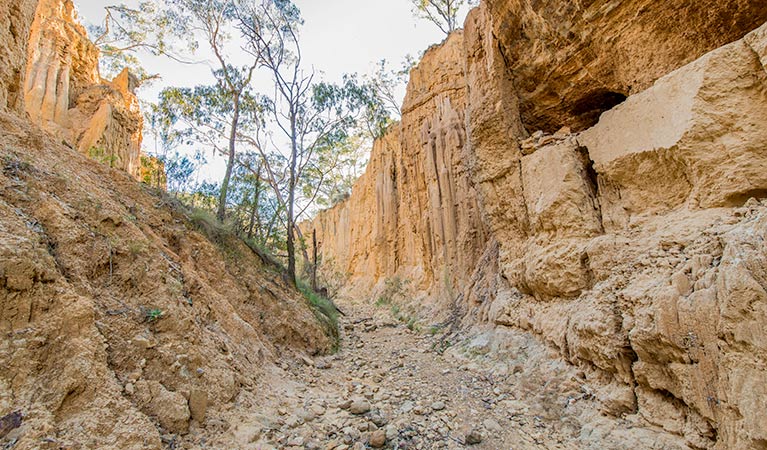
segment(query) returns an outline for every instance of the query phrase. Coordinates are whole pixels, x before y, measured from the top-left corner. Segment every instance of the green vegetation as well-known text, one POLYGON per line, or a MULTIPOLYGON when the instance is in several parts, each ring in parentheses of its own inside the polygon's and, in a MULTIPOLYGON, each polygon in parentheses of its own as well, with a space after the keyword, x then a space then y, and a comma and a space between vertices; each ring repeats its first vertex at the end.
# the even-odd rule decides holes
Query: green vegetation
POLYGON ((131 257, 135 258, 142 254, 146 251, 147 247, 146 243, 142 242, 130 242, 128 245, 128 251, 131 257))
MULTIPOLYGON (((168 86, 161 90, 155 104, 144 104, 147 144, 155 146, 141 162, 141 179, 149 186, 166 189, 172 196, 161 200, 176 206, 191 223, 231 257, 244 250, 241 242, 303 292, 323 323, 337 336, 337 312, 331 301, 302 286, 296 268, 318 266, 321 259, 310 260, 308 247, 298 223, 319 207, 329 207, 349 197, 353 183, 362 172, 374 138, 380 137, 401 113, 396 93, 407 78, 412 59, 396 71, 389 68, 383 60, 373 75, 345 74, 332 81, 302 60, 301 30, 305 22, 298 7, 291 0, 143 0, 133 4, 104 5, 106 15, 103 25, 90 30, 94 42, 102 51, 105 73, 115 74, 126 63, 142 82, 157 78, 142 68, 139 56, 147 53, 183 63, 193 63, 203 54, 211 67, 211 81, 194 86, 168 86), (225 172, 214 181, 201 171, 211 157, 225 161, 225 172)), ((321 287, 332 297, 346 277, 328 266, 321 287)), ((119 160, 96 146, 89 151, 90 157, 113 166, 119 160)), ((388 299, 398 295, 403 287, 400 281, 386 288, 388 299)))
MULTIPOLYGON (((185 63, 194 62, 198 50, 213 55, 212 83, 189 87, 168 87, 162 90, 156 104, 150 105, 146 121, 155 146, 154 153, 166 168, 168 190, 190 206, 213 211, 221 223, 231 223, 237 234, 243 234, 285 260, 289 281, 296 283, 296 257, 308 257, 299 244, 304 239, 298 224, 313 205, 330 206, 348 197, 354 180, 360 174, 373 138, 380 136, 400 111, 394 93, 405 77, 403 70, 392 74, 384 66, 371 78, 348 73, 332 83, 302 61, 300 34, 304 22, 299 8, 290 1, 230 0, 144 0, 135 5, 106 5, 104 25, 90 29, 95 43, 101 48, 108 69, 127 62, 144 80, 154 78, 143 70, 137 57, 143 52, 185 63), (198 169, 204 164, 203 152, 226 160, 226 173, 214 183, 200 182, 198 169), (272 86, 257 92, 256 79, 269 80, 272 86), (189 158, 189 150, 195 150, 198 156, 189 158)), ((160 187, 164 181, 153 174, 154 161, 142 161, 146 183, 160 187)), ((94 159, 105 157, 94 150, 94 159)))
POLYGON ((157 321, 164 317, 164 313, 161 309, 155 308, 150 309, 146 310, 145 315, 145 320, 148 322, 152 323, 157 321))
POLYGON ((219 221, 211 211, 200 208, 192 208, 188 215, 189 219, 198 230, 212 241, 221 245, 226 244, 227 239, 234 234, 231 225, 224 224, 219 221))
POLYGON ((403 323, 412 331, 421 332, 422 328, 418 321, 417 317, 411 313, 403 311, 401 307, 397 302, 404 300, 406 293, 407 286, 411 281, 397 276, 384 280, 384 287, 374 305, 380 308, 388 306, 393 317, 397 320, 403 323))
POLYGON ((383 306, 392 304, 396 300, 404 297, 407 286, 411 280, 403 279, 399 276, 393 276, 395 277, 387 278, 384 282, 384 288, 379 295, 379 297, 376 301, 376 306, 383 306))
POLYGON ((140 160, 140 176, 141 182, 155 188, 164 189, 167 184, 167 178, 163 161, 159 158, 149 156, 141 155, 140 160))
POLYGON ((443 338, 436 342, 432 345, 432 350, 438 353, 439 354, 443 354, 448 348, 452 347, 452 343, 448 340, 443 337, 443 338))
MULTIPOLYGON (((217 244, 223 252, 231 257, 236 257, 237 247, 236 242, 244 244, 260 258, 267 268, 284 275, 286 273, 284 265, 264 247, 254 240, 237 234, 236 228, 231 224, 222 224, 210 210, 195 208, 188 212, 189 219, 196 228, 213 242, 217 244)), ((318 321, 323 327, 327 335, 333 339, 333 350, 337 351, 340 338, 338 321, 339 313, 332 301, 311 289, 308 284, 299 279, 296 287, 306 300, 318 321)))
POLYGON ((339 312, 333 302, 316 292, 312 290, 310 286, 300 279, 297 284, 297 287, 304 296, 320 322, 326 328, 327 334, 334 339, 334 344, 333 349, 335 352, 338 348, 340 338, 338 320, 339 316, 339 312))
POLYGON ((407 328, 415 332, 419 332, 421 331, 421 327, 416 318, 414 317, 408 317, 407 320, 406 325, 407 323, 407 328))
POLYGON ((434 336, 440 332, 442 330, 443 326, 439 325, 431 325, 428 330, 428 334, 432 336, 434 336))
POLYGON ((88 151, 88 157, 110 167, 114 167, 119 159, 116 155, 107 153, 106 150, 100 147, 93 146, 88 151))
POLYGON ((414 14, 418 17, 427 20, 437 26, 444 34, 449 34, 459 27, 458 18, 459 13, 464 6, 470 6, 478 4, 478 0, 411 0, 414 14))

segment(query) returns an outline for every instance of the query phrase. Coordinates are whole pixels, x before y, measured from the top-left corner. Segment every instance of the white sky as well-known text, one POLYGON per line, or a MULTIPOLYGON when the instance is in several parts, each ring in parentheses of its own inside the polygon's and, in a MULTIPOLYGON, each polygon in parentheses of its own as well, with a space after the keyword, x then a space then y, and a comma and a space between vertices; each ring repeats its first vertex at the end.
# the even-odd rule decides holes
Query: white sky
MULTIPOLYGON (((315 70, 324 73, 323 79, 330 82, 339 81, 344 73, 371 73, 379 60, 385 59, 398 68, 408 54, 417 57, 431 45, 443 40, 444 36, 434 24, 413 17, 411 3, 407 0, 294 0, 300 9, 305 22, 300 35, 303 55, 308 68, 313 66, 315 70)), ((148 72, 161 74, 162 80, 139 91, 139 96, 145 101, 155 101, 158 93, 162 88, 170 86, 191 86, 210 83, 212 79, 209 67, 203 64, 191 66, 175 63, 166 58, 145 57, 141 59, 148 72)), ((104 16, 104 5, 119 3, 135 4, 137 0, 74 0, 84 24, 101 24, 104 16)), ((224 164, 223 158, 212 159, 208 153, 209 164, 203 168, 202 178, 217 181, 223 176, 224 164)), ((150 136, 145 136, 145 148, 151 152, 153 148, 150 136)), ((272 90, 266 82, 259 91, 268 93, 272 90)))

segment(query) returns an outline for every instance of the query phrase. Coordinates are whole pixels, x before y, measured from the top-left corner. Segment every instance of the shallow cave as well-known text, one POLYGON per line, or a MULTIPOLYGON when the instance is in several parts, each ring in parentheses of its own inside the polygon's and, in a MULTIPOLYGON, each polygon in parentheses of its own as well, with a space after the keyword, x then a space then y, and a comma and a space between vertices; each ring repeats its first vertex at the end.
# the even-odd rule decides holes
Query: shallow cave
POLYGON ((607 111, 624 102, 628 98, 625 94, 605 89, 598 89, 582 97, 574 103, 570 110, 571 115, 578 118, 578 122, 584 125, 584 129, 592 127, 598 122, 600 117, 603 112, 607 111))
POLYGON ((570 127, 575 132, 579 132, 594 126, 599 120, 602 113, 613 108, 626 100, 626 94, 612 90, 601 88, 589 92, 584 95, 573 98, 560 98, 556 101, 556 105, 546 108, 541 108, 535 104, 523 102, 520 106, 520 111, 524 125, 529 132, 540 130, 552 134, 564 126, 570 127))

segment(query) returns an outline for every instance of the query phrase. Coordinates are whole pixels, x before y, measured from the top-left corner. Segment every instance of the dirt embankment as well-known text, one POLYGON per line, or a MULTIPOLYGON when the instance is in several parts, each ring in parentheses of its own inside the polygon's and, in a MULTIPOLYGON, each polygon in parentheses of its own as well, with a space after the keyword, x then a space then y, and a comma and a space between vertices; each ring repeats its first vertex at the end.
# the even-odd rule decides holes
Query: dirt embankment
POLYGON ((125 172, 110 169, 81 155, 14 116, 0 112, 0 386, 0 416, 21 410, 23 425, 4 438, 18 442, 14 448, 158 448, 172 436, 189 432, 200 438, 220 432, 230 410, 259 387, 260 373, 276 358, 304 352, 315 355, 332 347, 302 295, 285 287, 279 274, 264 265, 248 247, 228 237, 212 244, 168 197, 139 184, 125 172))

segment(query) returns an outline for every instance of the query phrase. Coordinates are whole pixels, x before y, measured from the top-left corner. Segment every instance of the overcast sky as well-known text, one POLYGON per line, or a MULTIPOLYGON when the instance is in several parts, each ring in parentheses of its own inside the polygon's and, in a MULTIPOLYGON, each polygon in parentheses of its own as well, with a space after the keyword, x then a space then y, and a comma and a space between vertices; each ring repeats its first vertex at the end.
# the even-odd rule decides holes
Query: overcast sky
MULTIPOLYGON (((301 32, 301 44, 305 62, 316 70, 322 72, 326 81, 338 81, 344 73, 371 73, 376 62, 385 59, 399 66, 407 55, 418 56, 431 45, 442 41, 444 36, 435 25, 413 17, 411 2, 406 0, 294 0, 301 10, 305 23, 301 32)), ((212 82, 209 66, 203 64, 191 66, 174 63, 166 58, 145 57, 141 59, 148 72, 162 74, 162 80, 140 90, 139 95, 144 101, 155 101, 158 91, 167 86, 191 86, 212 82)), ((107 1, 101 0, 74 0, 84 24, 98 24, 103 21, 105 4, 119 3, 124 0, 107 1)), ((223 172, 223 161, 211 161, 205 170, 204 179, 217 179, 223 172)), ((150 140, 145 138, 145 147, 152 151, 150 140)), ((271 91, 266 83, 261 90, 267 92, 271 91)), ((137 0, 126 0, 129 5, 137 0)))

